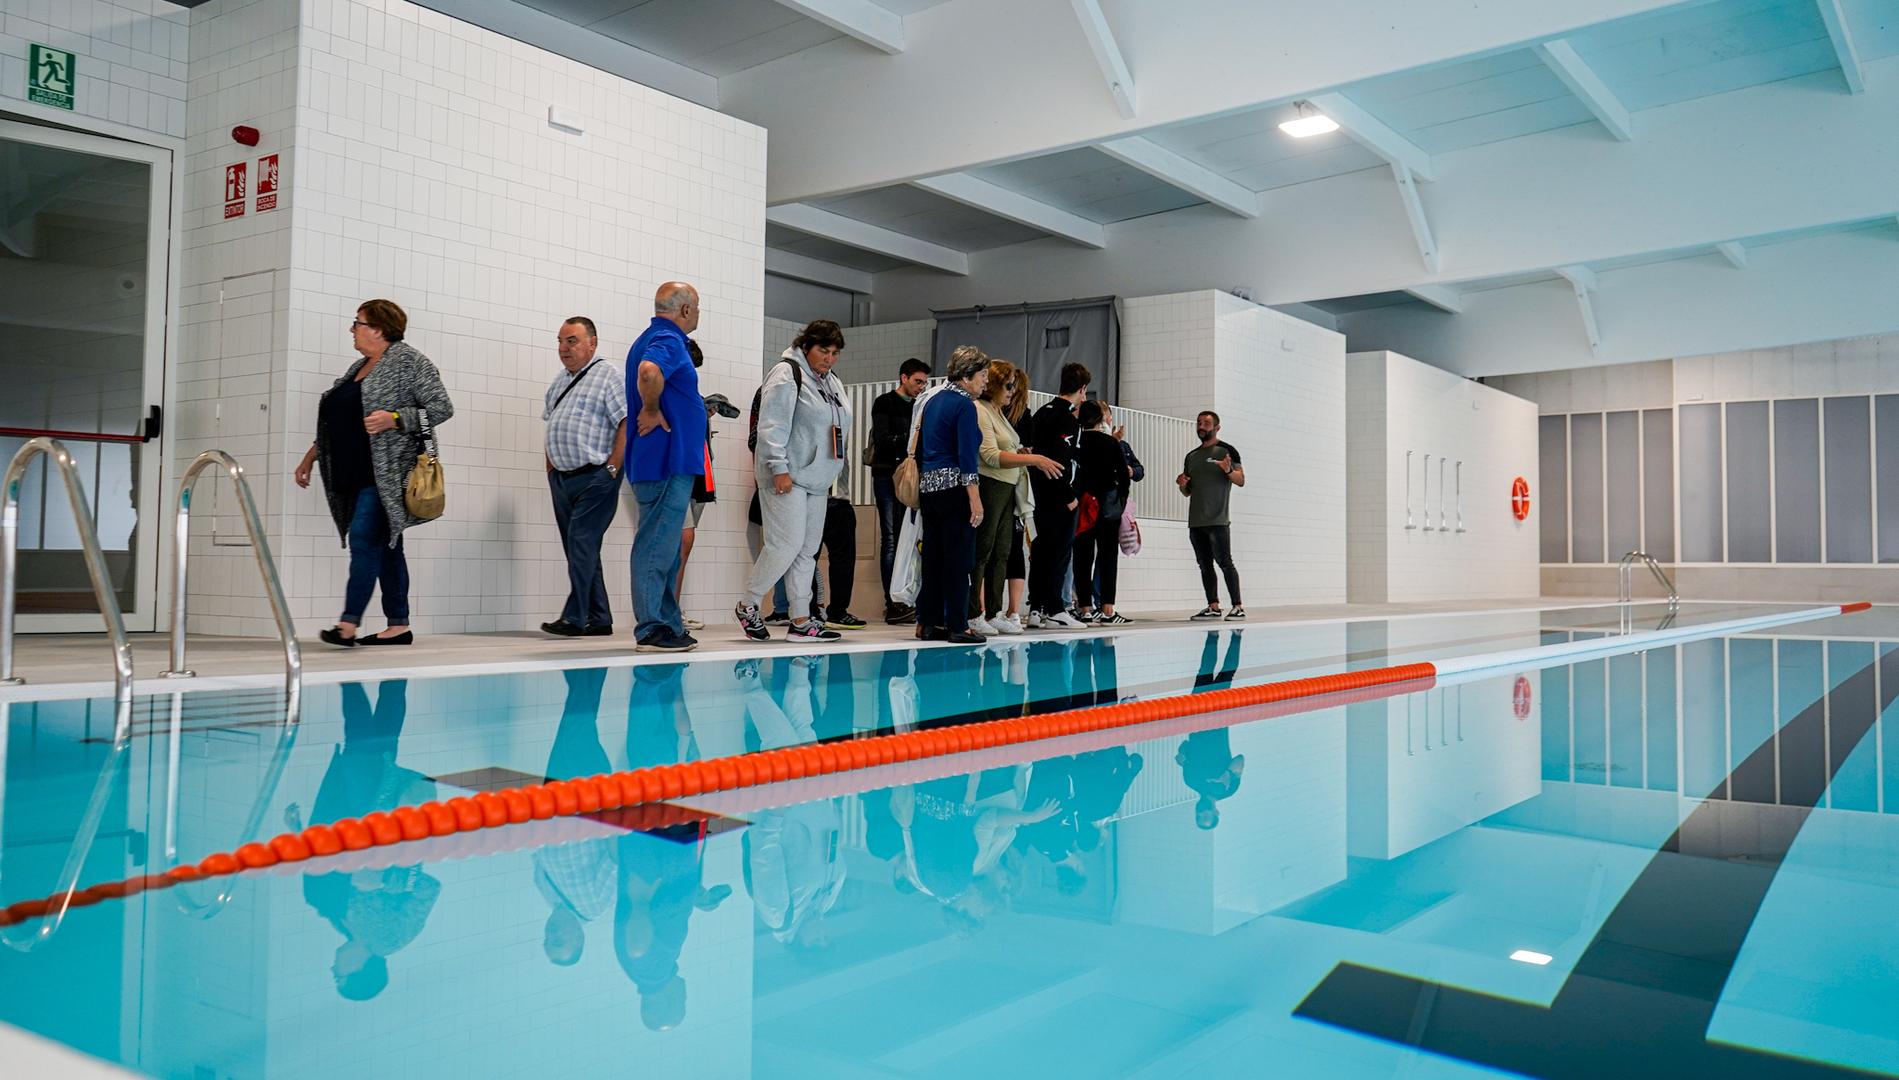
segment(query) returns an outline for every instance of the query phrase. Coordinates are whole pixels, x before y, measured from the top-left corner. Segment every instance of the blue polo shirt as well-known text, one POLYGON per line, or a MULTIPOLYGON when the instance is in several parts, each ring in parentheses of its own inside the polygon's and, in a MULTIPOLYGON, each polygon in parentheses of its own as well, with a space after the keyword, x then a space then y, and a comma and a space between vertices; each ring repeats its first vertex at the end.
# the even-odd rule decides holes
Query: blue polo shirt
POLYGON ((695 370, 687 348, 686 335, 671 321, 657 317, 629 350, 625 379, 627 390, 629 422, 626 476, 629 482, 656 481, 679 475, 705 475, 707 420, 695 370), (644 406, 638 388, 638 368, 643 360, 657 364, 665 380, 659 408, 672 431, 656 428, 644 437, 637 434, 636 417, 644 406))

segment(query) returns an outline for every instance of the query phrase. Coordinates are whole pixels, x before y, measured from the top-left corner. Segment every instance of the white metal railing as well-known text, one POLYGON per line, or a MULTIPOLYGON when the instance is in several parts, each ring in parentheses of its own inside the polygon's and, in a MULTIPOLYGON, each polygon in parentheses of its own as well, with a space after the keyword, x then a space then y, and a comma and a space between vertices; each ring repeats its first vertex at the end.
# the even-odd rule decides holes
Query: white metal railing
MULTIPOLYGON (((1137 517, 1143 520, 1186 521, 1188 500, 1173 483, 1180 459, 1197 443, 1192 420, 1114 406, 1114 423, 1124 428, 1124 437, 1146 471, 1143 480, 1130 486, 1130 497, 1137 505, 1137 517)), ((895 388, 895 380, 846 384, 853 420, 847 447, 846 484, 848 497, 854 505, 874 505, 870 469, 863 456, 871 430, 871 406, 878 396, 895 388)), ((1053 397, 1048 393, 1031 391, 1030 409, 1039 408, 1053 397)))

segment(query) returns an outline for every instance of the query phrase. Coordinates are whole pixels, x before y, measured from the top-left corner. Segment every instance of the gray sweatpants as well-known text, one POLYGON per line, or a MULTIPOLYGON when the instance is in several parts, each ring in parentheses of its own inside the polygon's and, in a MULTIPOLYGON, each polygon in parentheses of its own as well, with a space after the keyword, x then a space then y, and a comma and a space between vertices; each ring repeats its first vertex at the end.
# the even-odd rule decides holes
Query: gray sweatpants
POLYGON ((799 617, 810 610, 816 553, 821 543, 827 508, 827 493, 809 491, 795 485, 784 496, 777 493, 768 479, 759 488, 764 545, 746 581, 744 603, 757 605, 782 577, 785 581, 790 613, 799 617))

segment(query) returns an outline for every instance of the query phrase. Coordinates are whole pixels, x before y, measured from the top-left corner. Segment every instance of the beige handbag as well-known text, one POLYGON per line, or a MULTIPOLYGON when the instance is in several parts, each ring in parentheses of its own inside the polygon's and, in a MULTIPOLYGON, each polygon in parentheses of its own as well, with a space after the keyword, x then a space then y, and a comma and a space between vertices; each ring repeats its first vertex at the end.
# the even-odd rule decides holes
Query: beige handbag
POLYGON ((444 474, 425 410, 418 410, 423 441, 423 449, 409 475, 405 487, 404 501, 407 512, 419 521, 431 521, 443 515, 445 507, 445 483, 444 474))

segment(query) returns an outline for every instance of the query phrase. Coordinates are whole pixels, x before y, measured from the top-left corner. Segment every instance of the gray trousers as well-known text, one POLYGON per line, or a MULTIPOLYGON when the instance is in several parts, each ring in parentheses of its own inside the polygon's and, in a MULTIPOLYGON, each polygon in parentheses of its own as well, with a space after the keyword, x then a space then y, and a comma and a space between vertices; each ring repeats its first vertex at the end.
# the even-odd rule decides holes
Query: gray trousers
POLYGON ((816 552, 821 544, 827 509, 827 493, 811 492, 794 485, 787 494, 777 494, 768 478, 759 485, 763 547, 746 581, 744 603, 758 605, 768 591, 784 578, 790 614, 800 617, 810 610, 816 552))

